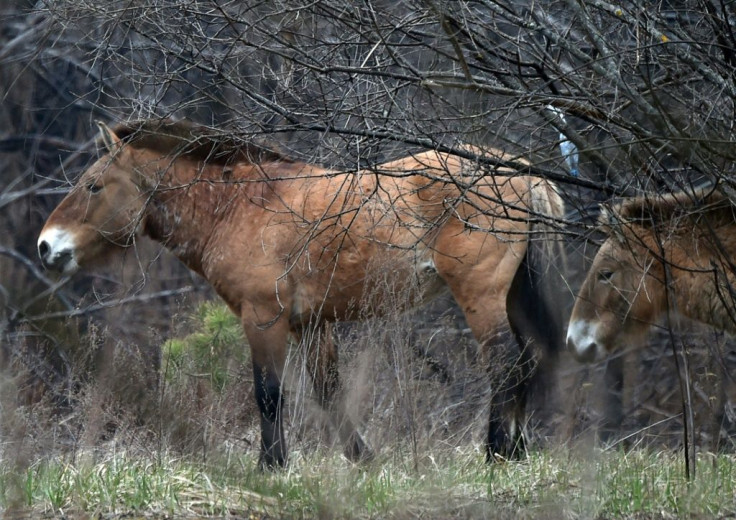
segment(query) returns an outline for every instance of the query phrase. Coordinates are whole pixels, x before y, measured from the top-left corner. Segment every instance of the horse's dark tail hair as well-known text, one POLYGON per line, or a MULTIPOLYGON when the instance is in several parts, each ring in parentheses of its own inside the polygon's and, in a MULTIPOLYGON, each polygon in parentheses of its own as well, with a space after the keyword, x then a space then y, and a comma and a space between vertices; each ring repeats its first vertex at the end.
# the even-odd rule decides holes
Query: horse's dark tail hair
POLYGON ((555 184, 547 180, 532 178, 530 182, 531 201, 529 235, 529 246, 520 273, 525 275, 525 282, 530 285, 527 289, 530 293, 526 299, 532 299, 531 307, 525 311, 532 315, 538 330, 537 334, 546 336, 549 354, 556 355, 564 348, 564 315, 569 292, 566 287, 567 262, 563 238, 560 227, 565 214, 565 206, 555 184))
POLYGON ((531 201, 529 210, 528 245, 525 257, 513 280, 507 303, 508 316, 512 331, 523 351, 522 355, 529 367, 526 376, 533 379, 534 386, 546 393, 551 386, 548 376, 554 372, 558 357, 564 347, 564 318, 569 292, 565 288, 566 259, 563 238, 559 230, 561 220, 564 216, 564 204, 554 184, 542 179, 530 178, 531 201))
POLYGON ((563 342, 562 331, 563 311, 560 307, 561 279, 558 274, 565 260, 561 235, 557 230, 564 213, 564 205, 553 184, 543 179, 529 177, 528 214, 529 218, 526 254, 514 276, 506 301, 508 320, 514 339, 504 350, 505 356, 498 360, 504 372, 504 386, 492 398, 487 447, 487 461, 495 458, 494 451, 505 449, 507 453, 519 455, 524 451, 525 410, 530 392, 539 395, 546 408, 556 408, 556 393, 552 377, 563 342), (507 416, 499 421, 499 414, 507 416))

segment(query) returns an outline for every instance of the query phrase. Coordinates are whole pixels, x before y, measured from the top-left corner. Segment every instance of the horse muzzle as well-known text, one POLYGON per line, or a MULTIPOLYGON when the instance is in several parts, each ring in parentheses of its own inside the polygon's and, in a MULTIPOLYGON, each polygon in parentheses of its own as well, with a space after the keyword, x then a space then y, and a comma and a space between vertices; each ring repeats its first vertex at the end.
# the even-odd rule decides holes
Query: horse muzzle
POLYGON ((595 361, 604 357, 602 345, 596 340, 596 325, 582 321, 576 321, 569 324, 567 338, 567 348, 573 355, 577 361, 584 363, 590 363, 595 361))
POLYGON ((38 253, 42 263, 46 269, 60 272, 64 274, 71 274, 78 270, 78 264, 75 257, 73 243, 68 233, 54 229, 42 232, 38 242, 38 253))

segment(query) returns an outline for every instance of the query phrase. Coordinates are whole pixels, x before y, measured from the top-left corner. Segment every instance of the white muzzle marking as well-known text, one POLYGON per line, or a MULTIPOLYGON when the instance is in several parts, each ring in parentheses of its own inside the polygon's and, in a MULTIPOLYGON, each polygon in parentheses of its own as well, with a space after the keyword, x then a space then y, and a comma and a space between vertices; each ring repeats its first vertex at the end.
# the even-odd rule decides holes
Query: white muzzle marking
POLYGON ((567 347, 580 362, 591 362, 602 358, 604 354, 602 347, 597 339, 597 335, 598 324, 582 320, 570 321, 567 334, 567 347))
POLYGON ((75 239, 73 234, 60 228, 53 227, 44 230, 40 236, 37 243, 39 256, 46 268, 56 270, 68 275, 76 272, 79 268, 75 253, 76 249, 75 239))

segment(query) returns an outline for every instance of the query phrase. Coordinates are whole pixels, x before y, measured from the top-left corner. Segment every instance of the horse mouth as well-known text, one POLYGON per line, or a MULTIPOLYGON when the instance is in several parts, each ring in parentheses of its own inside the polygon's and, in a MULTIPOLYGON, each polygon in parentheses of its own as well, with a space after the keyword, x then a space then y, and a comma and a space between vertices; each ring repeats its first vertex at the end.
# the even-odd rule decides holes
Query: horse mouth
POLYGON ((598 360, 599 356, 599 350, 597 344, 593 343, 589 343, 583 346, 579 346, 573 340, 567 339, 567 347, 577 361, 581 363, 592 363, 598 360))
POLYGON ((76 258, 75 251, 77 249, 74 235, 65 230, 56 228, 53 228, 48 230, 44 230, 38 240, 38 254, 42 263, 46 269, 60 272, 64 274, 71 274, 78 270, 79 266, 76 258))
POLYGON ((69 275, 77 271, 78 267, 77 263, 74 258, 73 252, 67 249, 51 254, 48 253, 44 255, 41 251, 39 251, 43 266, 48 270, 55 271, 60 273, 69 275))

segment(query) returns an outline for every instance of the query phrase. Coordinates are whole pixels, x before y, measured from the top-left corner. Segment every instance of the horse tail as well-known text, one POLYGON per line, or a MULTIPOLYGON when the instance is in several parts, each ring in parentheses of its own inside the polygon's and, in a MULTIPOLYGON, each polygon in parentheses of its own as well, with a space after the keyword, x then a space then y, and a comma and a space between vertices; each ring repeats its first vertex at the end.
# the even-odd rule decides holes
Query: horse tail
MULTIPOLYGON (((564 294, 562 280, 557 274, 564 269, 565 259, 562 238, 559 225, 564 214, 564 204, 554 184, 544 179, 529 176, 524 178, 527 184, 523 199, 527 210, 526 251, 511 283, 506 302, 507 316, 511 331, 516 341, 509 344, 508 357, 514 364, 502 363, 507 383, 506 389, 492 398, 492 414, 489 424, 488 442, 490 458, 494 449, 505 444, 510 431, 514 431, 514 427, 505 427, 504 422, 495 417, 493 410, 506 410, 512 414, 511 425, 522 425, 526 418, 524 409, 529 393, 535 393, 537 401, 544 404, 545 413, 553 413, 558 407, 558 394, 554 376, 559 355, 564 345, 563 326, 564 305, 559 304, 564 294), (515 403, 512 410, 505 403, 515 403)), ((523 447, 523 436, 515 439, 519 449, 523 447)))
POLYGON ((529 177, 530 206, 529 253, 534 267, 542 269, 543 275, 553 271, 564 274, 567 262, 564 247, 563 237, 560 231, 561 220, 565 213, 565 207, 556 185, 552 182, 545 179, 529 177))
POLYGON ((526 331, 521 335, 542 345, 541 351, 554 358, 563 348, 564 344, 563 330, 566 294, 565 276, 567 265, 563 236, 560 230, 561 222, 565 212, 564 203, 555 184, 545 179, 534 177, 527 177, 529 198, 527 202, 529 223, 527 228, 528 238, 528 245, 525 257, 516 275, 507 303, 510 321, 526 331))

